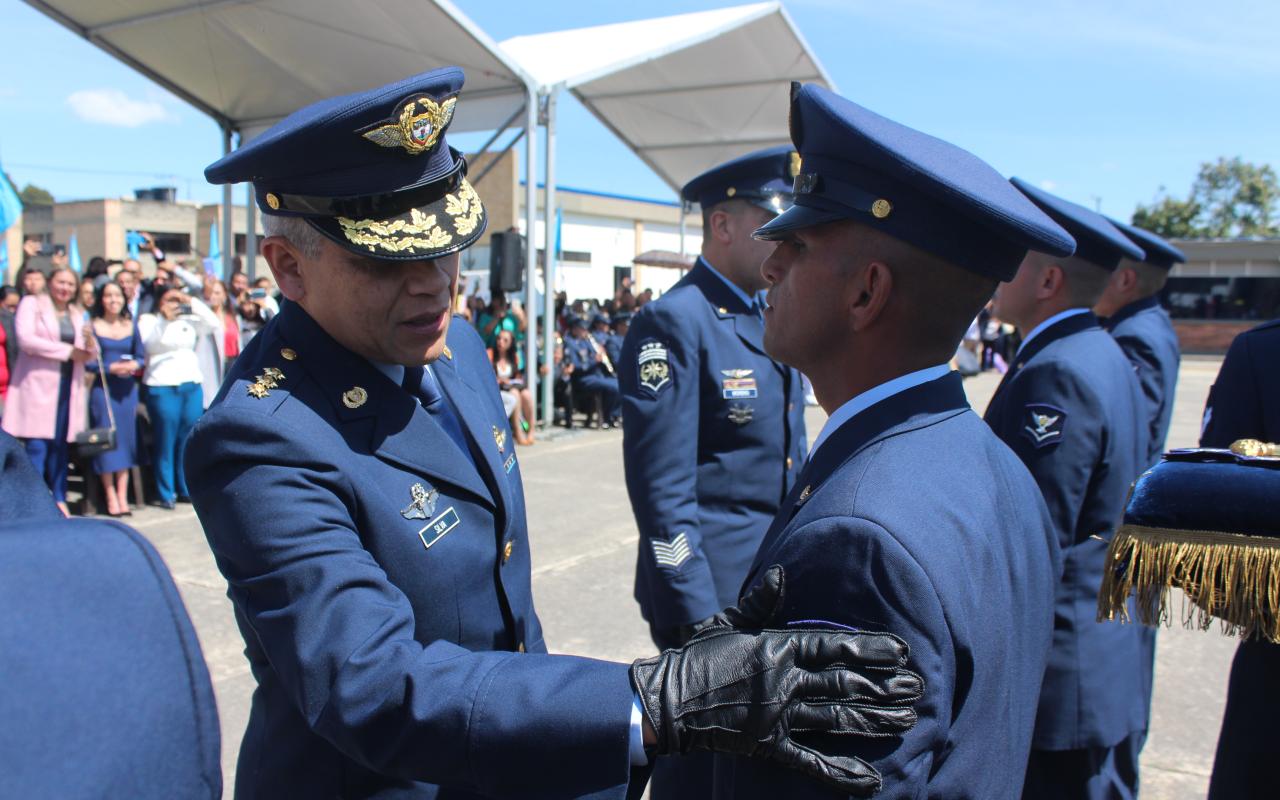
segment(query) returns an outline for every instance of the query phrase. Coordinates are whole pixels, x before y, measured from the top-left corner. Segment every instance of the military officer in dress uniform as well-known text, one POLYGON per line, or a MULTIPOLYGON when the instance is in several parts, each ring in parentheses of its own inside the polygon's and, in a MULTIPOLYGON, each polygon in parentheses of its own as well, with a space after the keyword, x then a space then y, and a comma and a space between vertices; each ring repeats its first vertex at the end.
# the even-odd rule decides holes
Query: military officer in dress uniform
MULTIPOLYGON (((1069 255, 1073 239, 982 161, 957 147, 885 119, 819 86, 794 89, 790 113, 792 139, 803 160, 794 182, 795 205, 756 233, 778 244, 763 266, 768 289, 764 344, 769 355, 808 374, 820 402, 831 415, 759 549, 744 588, 754 586, 771 564, 782 564, 789 583, 779 615, 789 621, 824 620, 856 630, 897 630, 912 647, 911 665, 927 681, 914 730, 882 741, 868 760, 883 774, 883 798, 1016 798, 1021 785, 1052 628, 1053 586, 1060 573, 1058 546, 1041 496, 1027 470, 968 407, 960 376, 947 367, 965 331, 1000 279, 1010 278, 1028 248, 1069 255)), ((714 792, 717 798, 833 798, 839 795, 809 780, 742 759, 717 755, 714 792)))
POLYGON ((790 741, 790 729, 885 735, 909 728, 921 680, 904 668, 906 645, 888 634, 850 634, 810 625, 788 630, 765 629, 785 583, 782 569, 687 647, 630 665, 548 654, 531 596, 529 547, 519 463, 483 344, 470 325, 449 325, 461 251, 486 227, 485 207, 465 177, 465 161, 444 139, 464 79, 460 69, 446 68, 356 95, 330 99, 302 109, 205 171, 212 183, 253 181, 264 224, 263 253, 288 303, 240 356, 214 403, 192 433, 186 466, 195 505, 232 601, 256 685, 236 776, 236 797, 620 797, 644 788, 632 771, 656 755, 707 749, 751 753, 817 776, 844 791, 864 793, 877 779, 871 766, 790 741))
POLYGON ((1034 250, 1025 258, 1014 277, 998 287, 993 314, 1015 325, 1024 339, 986 411, 986 421, 1034 474, 1048 506, 1065 559, 1065 574, 1057 589, 1052 651, 1041 692, 1024 798, 1129 798, 1136 792, 1137 768, 1128 739, 1148 728, 1143 672, 1149 667, 1137 627, 1096 621, 1097 603, 1108 541, 1120 520, 1130 484, 1149 463, 1147 411, 1131 364, 1091 311, 1122 258, 1142 261, 1145 253, 1099 214, 1044 192, 1016 178, 1012 183, 1075 236, 1078 248, 1071 259, 1034 250))
POLYGON ((611 330, 604 344, 606 353, 612 363, 616 365, 622 363, 622 348, 633 314, 629 312, 621 311, 615 313, 611 320, 611 330))
MULTIPOLYGON (((1145 400, 1143 421, 1148 425, 1148 452, 1143 469, 1156 465, 1164 450, 1173 410, 1180 359, 1180 345, 1168 314, 1160 305, 1159 296, 1173 266, 1187 260, 1180 250, 1153 233, 1113 220, 1108 220, 1146 253, 1142 262, 1125 257, 1111 275, 1102 296, 1094 307, 1094 312, 1119 345, 1132 364, 1145 400)), ((1138 629, 1145 655, 1140 673, 1149 723, 1152 692, 1157 628, 1143 626, 1138 629)), ((1127 740, 1135 749, 1130 761, 1136 765, 1147 735, 1144 729, 1127 740)))
MULTIPOLYGON (((640 534, 634 594, 659 648, 680 646, 698 625, 734 601, 764 533, 794 481, 806 449, 800 377, 795 370, 772 360, 764 351, 764 325, 754 296, 766 285, 759 268, 773 245, 752 239, 752 233, 789 205, 794 149, 784 146, 752 153, 719 166, 693 179, 682 190, 683 202, 700 204, 703 218, 703 251, 691 271, 658 300, 648 304, 636 315, 623 346, 619 382, 623 396, 624 461, 628 491, 640 534)), ((709 797, 712 764, 709 754, 664 760, 655 766, 651 792, 654 799, 709 797)))
MULTIPOLYGON (((1280 751, 1280 730, 1275 721, 1280 718, 1280 645, 1258 640, 1241 641, 1232 665, 1226 706, 1209 791, 1209 800, 1261 800, 1275 795, 1275 757, 1280 751)), ((1227 448, 1237 439, 1250 438, 1272 443, 1280 442, 1280 320, 1272 320, 1239 335, 1234 339, 1208 397, 1200 443, 1201 447, 1227 448)))
POLYGON ((604 347, 588 329, 587 320, 575 316, 570 322, 569 336, 565 342, 565 360, 572 368, 570 375, 575 394, 575 401, 580 403, 582 398, 594 393, 600 393, 604 418, 601 422, 601 428, 608 428, 616 424, 620 411, 619 385, 615 366, 604 347))

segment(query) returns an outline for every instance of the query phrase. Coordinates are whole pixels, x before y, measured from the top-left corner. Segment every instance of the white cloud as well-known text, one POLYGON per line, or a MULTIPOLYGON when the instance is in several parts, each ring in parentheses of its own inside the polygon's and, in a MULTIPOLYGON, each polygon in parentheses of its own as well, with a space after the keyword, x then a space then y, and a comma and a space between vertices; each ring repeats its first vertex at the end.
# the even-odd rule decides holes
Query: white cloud
POLYGON ((155 100, 132 99, 119 89, 92 89, 77 91, 68 96, 67 102, 76 116, 85 121, 113 126, 134 128, 156 122, 172 121, 176 117, 163 104, 155 100))
POLYGON ((1055 181, 1046 179, 1039 182, 1039 187, 1045 191, 1053 192, 1059 186, 1055 181))

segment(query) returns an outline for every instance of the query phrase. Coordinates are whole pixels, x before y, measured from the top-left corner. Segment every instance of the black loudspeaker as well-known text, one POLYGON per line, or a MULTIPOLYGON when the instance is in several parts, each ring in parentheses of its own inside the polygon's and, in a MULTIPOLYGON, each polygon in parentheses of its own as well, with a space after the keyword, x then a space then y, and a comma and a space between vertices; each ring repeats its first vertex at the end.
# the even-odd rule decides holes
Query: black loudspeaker
POLYGON ((522 291, 526 262, 525 238, 515 230, 504 232, 496 232, 491 235, 490 244, 490 291, 518 292, 522 291))

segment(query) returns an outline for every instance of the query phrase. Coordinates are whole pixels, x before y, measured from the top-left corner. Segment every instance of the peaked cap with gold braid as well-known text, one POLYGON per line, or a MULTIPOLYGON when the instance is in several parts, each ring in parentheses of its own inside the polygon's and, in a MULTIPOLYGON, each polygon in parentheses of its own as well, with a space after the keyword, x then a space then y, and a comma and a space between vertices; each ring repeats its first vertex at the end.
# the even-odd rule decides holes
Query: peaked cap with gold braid
POLYGON ((254 182, 257 203, 264 214, 302 217, 331 240, 352 252, 375 259, 406 260, 434 259, 464 249, 482 236, 488 221, 482 201, 466 178, 466 162, 444 139, 453 117, 464 78, 461 69, 448 67, 421 74, 371 91, 324 100, 301 109, 205 170, 210 183, 254 182))

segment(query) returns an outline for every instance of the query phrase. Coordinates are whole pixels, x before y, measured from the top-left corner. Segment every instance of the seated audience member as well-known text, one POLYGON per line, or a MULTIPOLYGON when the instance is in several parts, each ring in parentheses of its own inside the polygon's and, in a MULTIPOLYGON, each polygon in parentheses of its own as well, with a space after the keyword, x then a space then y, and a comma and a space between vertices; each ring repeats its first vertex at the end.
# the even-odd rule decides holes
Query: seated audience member
POLYGON ((200 337, 219 329, 219 317, 199 299, 193 298, 176 288, 169 288, 160 295, 156 313, 143 315, 137 324, 146 354, 146 363, 143 381, 147 388, 145 401, 154 437, 152 457, 159 507, 173 509, 177 500, 188 501, 189 496, 183 468, 186 441, 192 427, 202 412, 202 375, 196 350, 200 337))
POLYGON ((27 295, 18 305, 15 322, 20 354, 11 377, 2 426, 5 431, 22 440, 34 466, 43 476, 61 510, 67 515, 66 494, 70 444, 85 426, 84 363, 93 356, 91 338, 87 338, 83 311, 76 302, 77 278, 70 268, 58 268, 49 276, 47 293, 27 295))
MULTIPOLYGON (((221 797, 220 732, 211 681, 195 632, 171 577, 154 547, 136 532, 114 521, 51 518, 57 511, 45 495, 46 508, 30 508, 20 516, 7 503, 0 527, 0 642, 22 644, 0 647, 0 671, 5 684, 0 700, 0 768, 4 796, 15 798, 74 798, 113 797, 152 800, 179 798, 214 800, 221 797)), ((10 473, 6 470, 0 482, 0 500, 7 500, 10 473)))
POLYGON ((145 364, 145 351, 135 323, 128 315, 123 289, 116 282, 108 282, 98 290, 91 315, 91 321, 99 358, 86 363, 86 369, 96 374, 105 368, 107 374, 93 383, 90 392, 90 418, 92 427, 115 427, 117 443, 113 449, 95 456, 92 468, 102 482, 108 515, 117 517, 131 514, 128 497, 129 472, 138 463, 136 418, 139 392, 138 379, 145 364))
POLYGON ((509 331, 503 330, 498 333, 495 346, 489 349, 489 355, 494 367, 505 410, 509 417, 516 444, 529 445, 534 443, 532 424, 534 417, 534 406, 532 394, 525 382, 522 353, 515 349, 513 334, 509 331))
POLYGON ((505 292, 495 289, 488 307, 477 316, 476 327, 487 347, 493 347, 499 331, 506 330, 512 333, 517 349, 522 346, 527 325, 525 312, 518 302, 509 304, 505 292))
POLYGON ((601 422, 601 428, 609 428, 618 422, 620 415, 620 397, 617 378, 613 366, 604 350, 588 332, 585 320, 577 316, 570 324, 571 335, 565 346, 565 358, 572 366, 572 380, 576 402, 581 402, 583 398, 599 392, 601 398, 604 418, 601 422))
POLYGON ((613 365, 620 363, 622 346, 629 327, 631 313, 623 311, 614 315, 611 322, 611 331, 604 340, 605 351, 613 365))

